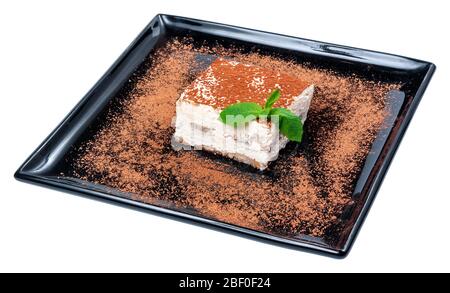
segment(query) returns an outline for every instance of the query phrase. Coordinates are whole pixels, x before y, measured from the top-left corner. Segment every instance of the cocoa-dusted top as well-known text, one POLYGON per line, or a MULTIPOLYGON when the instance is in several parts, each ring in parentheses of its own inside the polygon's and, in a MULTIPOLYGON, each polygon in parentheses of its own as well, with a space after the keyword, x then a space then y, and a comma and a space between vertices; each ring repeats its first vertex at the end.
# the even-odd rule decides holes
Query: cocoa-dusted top
POLYGON ((182 95, 181 99, 195 103, 208 105, 218 109, 222 109, 232 104, 239 102, 256 102, 263 106, 268 96, 274 89, 279 88, 281 91, 281 98, 275 103, 274 107, 288 107, 292 102, 293 98, 300 95, 310 84, 290 75, 253 65, 245 64, 234 61, 218 58, 187 87, 182 95))

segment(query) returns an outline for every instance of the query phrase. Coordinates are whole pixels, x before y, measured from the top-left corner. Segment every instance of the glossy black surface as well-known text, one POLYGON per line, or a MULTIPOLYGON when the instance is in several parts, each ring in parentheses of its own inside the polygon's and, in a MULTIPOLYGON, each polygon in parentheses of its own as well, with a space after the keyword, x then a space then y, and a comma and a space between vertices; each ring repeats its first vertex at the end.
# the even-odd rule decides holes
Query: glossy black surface
POLYGON ((399 56, 337 45, 303 39, 180 17, 164 15, 158 15, 152 21, 53 132, 45 140, 15 173, 17 179, 22 180, 132 207, 206 225, 242 235, 248 235, 296 248, 305 249, 334 256, 346 256, 365 217, 405 131, 435 69, 432 63, 399 56), (105 187, 59 176, 60 173, 68 168, 66 159, 69 155, 71 148, 92 135, 96 131, 108 104, 127 86, 127 82, 153 50, 173 36, 190 36, 197 40, 213 44, 219 42, 225 46, 236 45, 250 50, 257 48, 263 53, 274 54, 302 62, 308 62, 317 67, 328 68, 344 74, 351 72, 361 76, 391 82, 400 82, 405 85, 398 91, 390 92, 387 98, 391 114, 386 122, 387 127, 379 132, 356 183, 353 197, 355 204, 348 207, 344 214, 346 225, 338 240, 331 245, 307 236, 300 236, 294 239, 281 237, 185 213, 175 210, 150 205, 129 199, 119 192, 107 191, 105 187))

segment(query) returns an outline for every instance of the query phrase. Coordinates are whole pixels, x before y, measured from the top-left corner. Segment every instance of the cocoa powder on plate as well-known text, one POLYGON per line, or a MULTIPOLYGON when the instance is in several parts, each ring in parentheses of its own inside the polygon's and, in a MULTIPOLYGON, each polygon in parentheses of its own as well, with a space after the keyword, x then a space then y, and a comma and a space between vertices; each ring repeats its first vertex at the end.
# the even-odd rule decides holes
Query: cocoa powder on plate
POLYGON ((258 52, 244 53, 237 49, 219 47, 193 47, 188 40, 174 39, 153 54, 151 66, 139 79, 128 97, 121 102, 122 111, 109 117, 104 126, 95 136, 80 147, 71 174, 64 174, 102 185, 130 194, 133 199, 147 203, 163 206, 237 225, 280 235, 293 235, 302 234, 321 237, 339 224, 339 218, 343 210, 351 201, 352 187, 371 145, 387 114, 385 107, 385 94, 399 85, 381 83, 352 76, 345 76, 329 71, 262 54, 258 52), (280 157, 264 173, 231 160, 200 151, 175 151, 169 146, 174 129, 170 126, 175 113, 175 103, 183 89, 189 85, 198 73, 192 73, 198 54, 212 54, 297 77, 310 84, 316 84, 316 89, 305 125, 304 141, 300 145, 291 143, 280 153, 280 157))

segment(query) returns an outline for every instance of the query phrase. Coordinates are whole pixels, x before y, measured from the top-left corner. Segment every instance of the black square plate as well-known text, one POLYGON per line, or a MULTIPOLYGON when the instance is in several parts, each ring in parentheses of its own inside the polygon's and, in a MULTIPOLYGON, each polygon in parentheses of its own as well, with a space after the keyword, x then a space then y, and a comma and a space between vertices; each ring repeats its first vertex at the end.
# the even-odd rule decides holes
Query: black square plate
POLYGON ((335 256, 346 256, 367 213, 403 135, 424 92, 435 69, 434 64, 427 62, 399 56, 309 40, 187 18, 167 15, 157 15, 137 38, 131 44, 113 65, 60 124, 33 153, 15 173, 17 179, 71 192, 148 211, 155 212, 226 231, 255 237, 259 239, 335 256), (256 46, 270 52, 293 55, 316 66, 340 71, 356 73, 362 76, 375 77, 388 82, 401 81, 403 85, 400 91, 389 92, 390 119, 389 126, 378 134, 365 161, 355 186, 353 197, 356 204, 346 216, 347 220, 344 228, 337 241, 331 244, 306 236, 299 236, 294 239, 277 236, 214 220, 172 209, 160 207, 133 200, 117 191, 93 184, 59 176, 68 167, 66 158, 72 148, 89 135, 89 131, 115 95, 125 86, 130 77, 152 51, 174 36, 189 36, 201 41, 212 42, 219 40, 242 46, 256 46))

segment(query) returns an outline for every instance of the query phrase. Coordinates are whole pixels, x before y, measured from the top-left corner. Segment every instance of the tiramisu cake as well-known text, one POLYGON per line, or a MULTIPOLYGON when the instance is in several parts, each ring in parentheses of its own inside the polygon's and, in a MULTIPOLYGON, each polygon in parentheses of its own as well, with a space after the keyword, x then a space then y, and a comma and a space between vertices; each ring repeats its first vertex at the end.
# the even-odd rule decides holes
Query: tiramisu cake
POLYGON ((267 168, 269 162, 276 159, 280 150, 287 144, 288 138, 281 134, 276 123, 266 119, 255 119, 242 126, 235 127, 222 122, 219 117, 222 110, 229 106, 237 103, 248 102, 258 103, 263 107, 267 98, 274 89, 279 89, 282 94, 273 106, 279 108, 286 108, 299 117, 303 123, 306 119, 308 110, 314 90, 314 85, 309 84, 295 77, 279 72, 256 66, 218 58, 189 85, 181 95, 176 104, 175 131, 172 142, 175 149, 187 148, 201 149, 213 152, 253 166, 261 170, 267 168))

